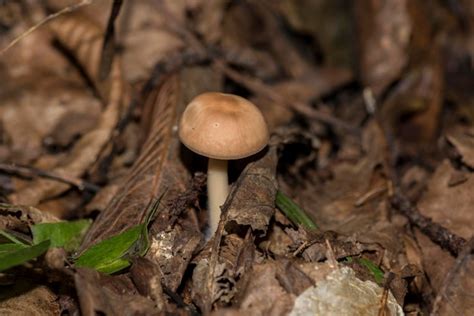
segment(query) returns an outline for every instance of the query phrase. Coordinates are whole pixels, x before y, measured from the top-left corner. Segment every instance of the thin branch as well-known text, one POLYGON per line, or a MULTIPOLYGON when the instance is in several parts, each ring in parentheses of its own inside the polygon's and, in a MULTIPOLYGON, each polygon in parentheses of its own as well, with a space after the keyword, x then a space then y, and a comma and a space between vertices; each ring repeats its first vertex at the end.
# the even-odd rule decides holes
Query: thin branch
POLYGON ((50 171, 42 170, 32 167, 26 166, 22 166, 11 164, 0 163, 0 170, 6 173, 13 174, 17 175, 21 177, 32 178, 40 177, 58 181, 75 187, 82 191, 86 191, 97 192, 100 190, 100 187, 92 183, 85 181, 81 179, 58 174, 50 171))
POLYGON ((93 0, 84 0, 78 3, 68 6, 55 13, 51 14, 41 21, 33 26, 23 33, 11 41, 7 46, 0 50, 0 56, 3 54, 15 45, 21 40, 32 33, 40 27, 51 20, 56 18, 60 16, 74 11, 84 6, 91 4, 93 0))
POLYGON ((429 218, 420 213, 416 206, 415 206, 398 190, 396 190, 391 200, 391 205, 409 220, 411 224, 417 227, 435 243, 455 256, 458 255, 466 243, 465 239, 451 232, 429 218))
POLYGON ((400 177, 396 171, 396 161, 397 159, 395 145, 395 137, 393 132, 390 127, 382 124, 379 118, 379 124, 384 131, 386 144, 385 161, 385 165, 386 173, 390 180, 389 184, 391 185, 389 192, 392 207, 406 217, 412 225, 418 228, 432 241, 437 244, 443 249, 449 251, 453 256, 457 256, 466 243, 465 239, 453 233, 444 227, 420 213, 417 207, 411 203, 403 193, 400 183, 400 177))

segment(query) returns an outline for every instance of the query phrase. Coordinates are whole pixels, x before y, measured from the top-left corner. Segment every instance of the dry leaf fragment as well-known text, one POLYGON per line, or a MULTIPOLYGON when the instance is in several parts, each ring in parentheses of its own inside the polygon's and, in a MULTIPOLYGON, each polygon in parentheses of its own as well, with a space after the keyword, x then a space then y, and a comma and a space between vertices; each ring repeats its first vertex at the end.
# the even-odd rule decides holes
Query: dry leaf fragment
POLYGON ((235 184, 223 208, 227 210, 227 223, 234 222, 239 225, 247 225, 251 227, 253 231, 260 231, 264 236, 267 230, 270 220, 274 213, 275 206, 274 204, 276 192, 276 180, 275 176, 276 170, 276 148, 271 146, 265 156, 261 159, 247 166, 235 184))
POLYGON ((17 280, 14 286, 3 290, 0 296, 0 314, 6 316, 10 315, 47 316, 60 315, 60 310, 57 298, 50 289, 45 286, 31 284, 31 280, 24 280, 17 280))
POLYGON ((409 16, 407 0, 387 0, 377 1, 363 0, 354 3, 359 41, 359 53, 360 74, 363 84, 371 88, 376 95, 380 94, 390 83, 398 77, 408 61, 408 55, 407 50, 413 27, 409 16))
POLYGON ((94 270, 80 268, 75 272, 74 279, 79 300, 82 314, 86 316, 93 316, 102 313, 108 315, 149 315, 156 314, 157 310, 154 303, 150 300, 140 295, 136 294, 136 290, 128 278, 117 276, 114 277, 103 275, 94 270))
POLYGON ((474 176, 471 174, 465 174, 468 180, 455 186, 449 186, 450 177, 455 171, 449 162, 445 160, 436 170, 428 185, 427 191, 422 197, 418 205, 420 212, 459 236, 468 239, 474 234, 474 213, 471 209, 474 204, 474 195, 472 194, 474 186, 474 176))
POLYGON ((161 272, 158 266, 152 262, 147 259, 140 257, 134 258, 133 264, 130 271, 132 279, 138 290, 141 294, 152 299, 156 303, 158 311, 162 311, 166 304, 166 300, 163 295, 163 291, 161 283, 161 272))
MULTIPOLYGON (((427 191, 422 197, 418 204, 418 208, 422 214, 430 218, 450 231, 458 235, 467 239, 471 237, 474 232, 474 214, 472 211, 472 205, 474 205, 474 196, 471 191, 474 186, 474 176, 472 174, 465 174, 467 180, 455 186, 448 186, 452 173, 457 171, 451 165, 449 161, 445 160, 439 165, 428 184, 427 191)), ((432 242, 425 236, 418 232, 416 235, 423 257, 423 267, 429 278, 435 292, 440 288, 445 277, 454 262, 453 257, 432 242)))
POLYGON ((276 266, 271 262, 262 264, 255 264, 238 285, 239 289, 239 296, 236 303, 243 315, 287 315, 292 308, 295 295, 287 293, 281 285, 277 278, 278 270, 276 266))
MULTIPOLYGON (((107 105, 98 122, 97 127, 81 137, 69 154, 67 158, 59 162, 52 170, 59 175, 79 177, 95 162, 102 149, 109 140, 117 123, 127 90, 122 80, 120 60, 115 57, 108 81, 100 82, 97 78, 102 42, 102 33, 96 24, 79 14, 60 17, 50 22, 49 25, 60 41, 74 53, 91 80, 95 83, 98 91, 107 105)), ((57 195, 67 190, 69 186, 55 181, 40 179, 33 181, 30 185, 10 196, 10 200, 19 204, 35 205, 45 198, 57 195)))
POLYGON ((456 132, 458 133, 453 133, 446 136, 449 142, 454 146, 461 156, 464 163, 469 167, 474 168, 474 133, 466 133, 456 132))

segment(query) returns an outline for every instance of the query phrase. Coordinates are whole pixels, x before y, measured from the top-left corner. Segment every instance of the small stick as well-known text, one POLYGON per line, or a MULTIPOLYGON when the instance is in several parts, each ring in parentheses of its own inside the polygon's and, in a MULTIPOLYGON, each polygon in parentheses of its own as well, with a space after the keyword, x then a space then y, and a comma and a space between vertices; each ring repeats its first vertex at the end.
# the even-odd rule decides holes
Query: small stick
POLYGON ((391 272, 388 275, 386 280, 384 284, 383 292, 381 298, 380 305, 378 313, 378 316, 385 316, 389 314, 387 310, 388 297, 389 293, 390 285, 393 280, 395 276, 395 274, 391 272))
POLYGON ((393 208, 397 210, 408 219, 410 223, 418 228, 435 243, 445 250, 448 250, 452 255, 456 257, 466 243, 465 239, 451 232, 439 224, 434 222, 429 218, 420 213, 417 207, 413 205, 403 193, 401 189, 400 180, 396 170, 395 137, 389 126, 384 126, 379 119, 379 124, 384 131, 386 144, 385 159, 385 167, 389 180, 389 190, 390 202, 393 208))
POLYGON ((93 0, 84 0, 80 2, 66 7, 55 13, 51 14, 41 21, 33 26, 23 33, 11 41, 7 46, 0 50, 0 56, 7 51, 21 40, 32 33, 40 27, 51 20, 56 18, 64 14, 72 12, 84 6, 91 4, 93 0))
POLYGON ((417 208, 397 189, 391 200, 392 206, 396 209, 410 221, 410 223, 417 227, 434 242, 444 249, 449 251, 453 256, 457 256, 463 248, 466 243, 465 239, 451 232, 437 223, 432 221, 431 219, 421 214, 417 208))
POLYGON ((0 163, 0 170, 6 173, 15 174, 22 177, 27 177, 34 178, 39 177, 46 178, 68 184, 73 186, 77 188, 82 191, 86 191, 97 192, 100 190, 100 187, 92 183, 85 181, 81 179, 58 174, 54 172, 43 170, 38 169, 33 167, 26 166, 22 166, 11 164, 0 163))

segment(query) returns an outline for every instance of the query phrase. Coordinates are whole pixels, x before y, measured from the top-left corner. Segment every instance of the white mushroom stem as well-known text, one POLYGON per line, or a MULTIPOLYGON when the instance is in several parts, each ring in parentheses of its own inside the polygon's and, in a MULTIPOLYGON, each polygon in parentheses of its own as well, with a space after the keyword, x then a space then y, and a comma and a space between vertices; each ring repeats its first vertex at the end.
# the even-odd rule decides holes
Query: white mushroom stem
POLYGON ((209 158, 208 165, 207 183, 208 197, 209 225, 209 236, 213 235, 217 229, 220 218, 221 211, 220 207, 224 204, 229 192, 228 179, 228 170, 227 172, 228 161, 209 158))

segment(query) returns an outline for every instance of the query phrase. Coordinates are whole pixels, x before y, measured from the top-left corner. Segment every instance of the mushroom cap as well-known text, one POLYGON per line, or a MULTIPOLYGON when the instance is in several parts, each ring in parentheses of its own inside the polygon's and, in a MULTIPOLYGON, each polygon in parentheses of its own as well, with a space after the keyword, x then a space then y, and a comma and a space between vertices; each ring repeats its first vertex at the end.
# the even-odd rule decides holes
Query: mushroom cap
POLYGON ((267 125, 261 112, 254 104, 243 98, 235 95, 213 92, 208 92, 197 96, 187 106, 181 118, 179 126, 179 136, 182 143, 191 150, 199 154, 210 158, 226 160, 238 159, 253 155, 265 147, 268 142, 269 136, 267 125))

